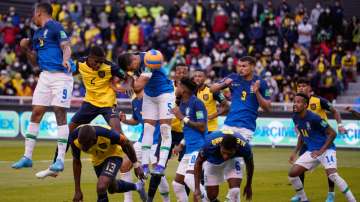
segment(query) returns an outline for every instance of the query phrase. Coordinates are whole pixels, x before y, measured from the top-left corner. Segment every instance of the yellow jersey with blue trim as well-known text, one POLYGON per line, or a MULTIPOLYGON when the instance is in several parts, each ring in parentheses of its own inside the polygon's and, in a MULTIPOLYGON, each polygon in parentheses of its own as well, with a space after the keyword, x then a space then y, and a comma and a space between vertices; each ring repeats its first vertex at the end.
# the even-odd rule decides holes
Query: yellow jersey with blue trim
POLYGON ((332 106, 330 102, 326 99, 319 96, 311 96, 309 101, 308 110, 309 110, 318 115, 323 119, 326 120, 328 119, 326 112, 327 111, 331 111, 332 106))
POLYGON ((84 100, 85 101, 97 107, 113 107, 117 103, 116 98, 116 93, 111 86, 111 80, 114 75, 122 79, 124 78, 121 72, 120 68, 119 68, 111 62, 107 61, 101 64, 100 69, 96 70, 88 66, 85 59, 78 61, 78 70, 81 75, 84 86, 85 86, 86 92, 84 100))
MULTIPOLYGON (((120 145, 121 141, 123 141, 122 136, 117 133, 108 126, 96 125, 92 125, 95 129, 96 133, 97 141, 91 148, 84 152, 91 155, 91 159, 94 166, 97 166, 104 162, 107 158, 115 156, 118 157, 123 157, 123 151, 120 145)), ((80 152, 82 147, 78 139, 78 134, 79 130, 83 125, 82 125, 77 128, 70 135, 70 139, 69 143, 71 144, 73 157, 80 160, 80 152)))

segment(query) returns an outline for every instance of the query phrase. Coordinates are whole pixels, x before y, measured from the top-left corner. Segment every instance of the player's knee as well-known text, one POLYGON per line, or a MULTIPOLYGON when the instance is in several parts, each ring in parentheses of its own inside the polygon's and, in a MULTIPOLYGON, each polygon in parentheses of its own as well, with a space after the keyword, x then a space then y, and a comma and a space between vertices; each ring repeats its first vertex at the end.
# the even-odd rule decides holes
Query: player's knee
POLYGON ((107 183, 100 181, 97 183, 97 193, 106 193, 109 186, 107 183))
POLYGON ((339 174, 336 172, 334 173, 332 173, 328 175, 328 178, 333 182, 334 182, 340 178, 339 174))
POLYGON ((160 130, 161 136, 164 141, 164 139, 168 140, 166 139, 171 139, 171 126, 168 124, 161 124, 160 126, 160 130))

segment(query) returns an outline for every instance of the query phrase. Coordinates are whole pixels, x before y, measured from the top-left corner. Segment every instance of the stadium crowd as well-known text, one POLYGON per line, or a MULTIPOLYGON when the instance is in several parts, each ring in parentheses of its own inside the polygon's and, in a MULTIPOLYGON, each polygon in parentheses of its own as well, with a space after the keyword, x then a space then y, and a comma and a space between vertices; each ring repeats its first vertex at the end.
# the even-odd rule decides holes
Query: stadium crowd
MULTIPOLYGON (((319 2, 309 11, 300 0, 296 7, 292 7, 284 0, 278 5, 273 5, 271 0, 262 3, 255 0, 250 4, 240 1, 226 0, 220 4, 212 0, 205 3, 201 1, 186 1, 182 5, 175 1, 167 7, 156 2, 147 6, 140 4, 132 5, 130 1, 114 0, 106 0, 102 6, 92 4, 89 0, 82 4, 77 0, 70 0, 65 4, 61 4, 55 0, 51 2, 53 7, 53 18, 61 22, 71 37, 71 45, 74 59, 85 56, 92 45, 101 45, 107 51, 107 59, 115 61, 116 56, 127 51, 144 51, 152 48, 159 49, 164 55, 170 68, 176 63, 186 63, 193 70, 198 68, 207 70, 210 83, 218 80, 235 70, 238 58, 248 54, 257 58, 256 72, 266 80, 271 90, 272 101, 289 102, 293 100, 296 78, 301 77, 312 78, 312 85, 316 93, 332 100, 345 91, 349 82, 355 82, 360 60, 360 21, 356 16, 346 19, 340 1, 336 0, 330 5, 324 5, 319 2)), ((40 70, 29 65, 19 48, 20 38, 31 37, 36 27, 31 23, 31 19, 19 16, 14 7, 10 7, 8 13, 0 14, 0 95, 32 96, 40 70)), ((74 85, 73 97, 82 97, 85 91, 80 79, 76 78, 74 85)), ((171 71, 169 77, 174 76, 171 71)))

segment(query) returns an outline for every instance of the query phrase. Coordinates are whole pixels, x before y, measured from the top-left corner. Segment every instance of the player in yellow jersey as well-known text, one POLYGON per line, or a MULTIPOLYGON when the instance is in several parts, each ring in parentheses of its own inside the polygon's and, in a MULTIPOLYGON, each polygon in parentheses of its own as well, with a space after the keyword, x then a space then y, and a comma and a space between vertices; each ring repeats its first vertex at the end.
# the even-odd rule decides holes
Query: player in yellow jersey
POLYGON ((194 78, 193 76, 194 81, 198 86, 197 96, 205 105, 206 109, 208 113, 208 132, 209 134, 214 131, 218 130, 218 118, 216 118, 220 115, 223 115, 227 113, 229 109, 229 105, 223 94, 221 92, 213 93, 209 90, 211 89, 205 84, 207 77, 205 70, 197 69, 194 74, 194 78), (217 108, 217 103, 219 103, 219 108, 217 108))
POLYGON ((130 159, 134 166, 135 175, 141 180, 145 178, 144 174, 136 156, 135 151, 131 143, 123 134, 119 134, 114 130, 106 126, 92 125, 86 124, 78 127, 70 134, 69 143, 72 149, 73 163, 73 170, 75 185, 75 192, 73 200, 75 202, 83 201, 83 195, 80 184, 81 172, 81 166, 80 153, 82 151, 91 155, 91 159, 94 167, 95 172, 98 178, 97 187, 97 202, 103 202, 108 201, 107 191, 111 194, 116 193, 121 193, 131 191, 138 191, 143 202, 147 201, 147 195, 144 189, 144 183, 141 181, 135 184, 123 181, 124 180, 116 180, 116 175, 120 168, 123 161, 123 153, 127 154, 128 158, 130 159))
MULTIPOLYGON (((99 115, 102 115, 109 125, 119 133, 121 130, 120 122, 116 108, 117 101, 116 98, 116 91, 121 91, 125 89, 117 84, 115 85, 113 81, 118 81, 121 79, 125 80, 125 73, 114 64, 109 61, 105 60, 105 53, 102 48, 95 46, 90 49, 88 57, 80 59, 77 63, 77 72, 81 75, 84 86, 85 86, 86 92, 84 100, 80 108, 72 118, 69 127, 70 134, 77 126, 89 123, 99 115)), ((44 178, 48 176, 55 176, 59 174, 48 169, 39 172, 35 175, 39 178, 44 178)), ((55 158, 56 160, 57 153, 56 151, 55 158)))
MULTIPOLYGON (((341 117, 340 113, 333 107, 329 101, 324 98, 312 94, 312 90, 311 87, 310 82, 308 79, 304 78, 299 78, 297 82, 297 89, 298 93, 302 93, 306 95, 311 99, 309 99, 308 110, 309 110, 320 116, 323 120, 328 120, 327 113, 328 112, 330 112, 336 120, 337 121, 338 129, 339 133, 343 134, 347 132, 346 131, 343 124, 342 125, 341 117)), ((334 183, 330 180, 328 178, 329 190, 328 195, 326 201, 327 202, 333 202, 335 197, 334 187, 334 183)), ((305 143, 298 154, 301 155, 307 150, 307 147, 305 143)), ((305 177, 303 173, 301 176, 299 176, 303 184, 304 184, 304 179, 305 177)), ((296 198, 294 197, 293 196, 292 200, 296 198)))

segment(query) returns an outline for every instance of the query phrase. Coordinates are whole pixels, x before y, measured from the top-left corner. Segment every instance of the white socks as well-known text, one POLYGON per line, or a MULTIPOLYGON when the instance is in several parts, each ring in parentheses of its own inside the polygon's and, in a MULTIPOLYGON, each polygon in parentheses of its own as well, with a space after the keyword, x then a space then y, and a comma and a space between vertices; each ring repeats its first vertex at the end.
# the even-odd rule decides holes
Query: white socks
POLYGON ((308 200, 304 190, 303 187, 303 185, 299 177, 288 177, 298 196, 300 197, 301 201, 305 201, 308 200))
MULTIPOLYGON (((125 173, 121 173, 121 179, 127 182, 131 182, 131 183, 133 182, 132 177, 132 175, 130 171, 129 171, 125 173)), ((129 192, 125 192, 124 195, 124 202, 133 202, 132 192, 130 190, 129 192)))
POLYGON ((58 126, 58 138, 57 142, 58 146, 58 152, 57 159, 60 159, 63 163, 64 161, 66 150, 68 139, 69 134, 69 130, 68 125, 61 125, 63 126, 58 126))
MULTIPOLYGON (((195 185, 194 174, 190 173, 186 173, 185 176, 184 181, 185 183, 190 189, 194 194, 195 191, 195 185)), ((205 188, 204 186, 200 184, 200 189, 202 197, 203 202, 204 201, 207 201, 206 193, 205 188)))
POLYGON ((144 123, 144 132, 142 142, 142 159, 141 161, 143 165, 148 164, 150 164, 150 159, 151 155, 152 155, 150 151, 151 151, 151 147, 153 142, 153 137, 155 129, 155 127, 148 123, 144 123))
POLYGON ((167 161, 171 146, 172 139, 171 136, 171 126, 167 124, 161 124, 160 126, 160 130, 162 139, 160 148, 160 152, 158 165, 165 167, 167 161))
POLYGON ((163 202, 170 202, 169 193, 169 186, 165 176, 164 175, 161 179, 161 181, 158 188, 159 188, 159 192, 163 200, 163 202))
POLYGON ((175 181, 172 182, 173 187, 177 200, 177 202, 186 202, 188 201, 188 197, 186 192, 185 185, 179 183, 175 181))
POLYGON ((25 141, 25 149, 24 156, 30 159, 32 159, 33 150, 35 146, 36 142, 36 139, 38 135, 39 131, 39 123, 36 123, 30 122, 28 128, 28 133, 26 134, 25 141))
POLYGON ((342 193, 344 193, 344 194, 347 199, 347 201, 351 202, 355 202, 356 200, 354 196, 348 186, 344 179, 339 176, 338 173, 333 173, 328 176, 330 180, 332 180, 339 188, 342 193))
POLYGON ((229 197, 229 200, 232 202, 240 202, 240 188, 231 188, 228 192, 227 197, 229 197))

